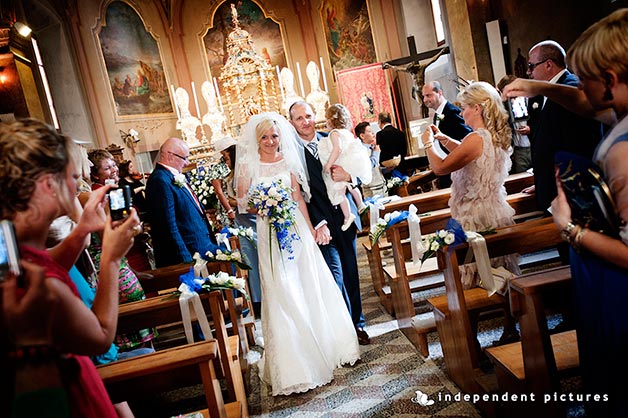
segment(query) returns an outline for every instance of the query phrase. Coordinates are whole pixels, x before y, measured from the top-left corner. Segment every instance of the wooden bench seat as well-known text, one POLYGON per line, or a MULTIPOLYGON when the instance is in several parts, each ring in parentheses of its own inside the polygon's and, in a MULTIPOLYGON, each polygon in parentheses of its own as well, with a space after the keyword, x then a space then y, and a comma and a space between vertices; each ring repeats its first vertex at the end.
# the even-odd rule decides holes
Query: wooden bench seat
MULTIPOLYGON (((248 410, 246 399, 246 393, 243 376, 248 376, 248 363, 240 354, 239 348, 240 344, 238 335, 228 336, 226 330, 223 313, 225 306, 224 298, 219 290, 208 293, 200 293, 200 297, 206 313, 211 313, 214 329, 214 337, 218 342, 218 348, 220 355, 215 358, 219 360, 214 367, 225 377, 231 400, 239 401, 242 406, 242 417, 248 417, 248 410)), ((181 322, 181 311, 177 297, 157 297, 121 305, 119 309, 118 328, 119 332, 127 332, 149 327, 181 322)), ((163 352, 160 351, 147 356, 163 352)), ((108 364, 100 367, 109 367, 108 364)))
MULTIPOLYGON (((487 290, 475 288, 464 290, 461 283, 459 266, 465 262, 465 257, 469 247, 466 242, 453 247, 444 247, 438 250, 439 265, 444 270, 448 315, 441 315, 435 312, 435 317, 447 373, 464 393, 484 394, 484 388, 476 378, 479 370, 479 348, 472 324, 469 306, 494 310, 499 309, 509 309, 505 298, 494 299, 496 295, 489 298, 487 290)), ((563 241, 551 218, 543 218, 497 229, 496 233, 485 237, 488 253, 491 258, 517 253, 527 254, 554 247, 563 241)), ((494 408, 494 404, 480 403, 478 408, 488 411, 494 408)))
POLYGON ((231 414, 227 415, 227 409, 223 399, 219 383, 213 365, 213 361, 218 355, 218 341, 212 340, 177 347, 100 366, 97 369, 113 401, 118 402, 129 399, 130 393, 136 399, 144 394, 147 399, 153 398, 153 394, 186 386, 202 381, 208 410, 211 417, 242 417, 242 404, 237 400, 229 408, 231 414))

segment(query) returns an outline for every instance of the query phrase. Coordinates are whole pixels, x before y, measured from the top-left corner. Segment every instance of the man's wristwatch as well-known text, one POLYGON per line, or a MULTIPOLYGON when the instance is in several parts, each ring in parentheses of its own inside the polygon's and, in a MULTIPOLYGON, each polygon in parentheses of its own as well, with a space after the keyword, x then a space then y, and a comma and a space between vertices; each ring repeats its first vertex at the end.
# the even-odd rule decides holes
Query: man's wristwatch
POLYGON ((576 227, 576 226, 573 222, 569 221, 566 225, 561 231, 561 238, 565 241, 571 243, 573 239, 572 235, 576 227))

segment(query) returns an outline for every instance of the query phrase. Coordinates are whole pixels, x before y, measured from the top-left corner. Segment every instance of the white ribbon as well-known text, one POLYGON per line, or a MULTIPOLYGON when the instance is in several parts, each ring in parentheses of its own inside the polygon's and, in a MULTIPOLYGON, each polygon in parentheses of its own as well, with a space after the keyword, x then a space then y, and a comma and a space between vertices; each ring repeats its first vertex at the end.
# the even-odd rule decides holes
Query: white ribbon
POLYGON ((199 296, 196 292, 192 290, 184 283, 182 283, 178 290, 182 292, 179 297, 179 303, 187 342, 190 344, 194 342, 192 330, 191 322, 194 318, 199 322, 201 329, 206 340, 212 339, 213 337, 208 321, 199 296), (194 312, 195 318, 190 314, 190 304, 192 305, 194 312))
POLYGON ((369 202, 368 204, 370 208, 369 210, 370 222, 370 229, 374 231, 376 223, 379 218, 379 213, 381 209, 384 209, 384 205, 382 203, 381 204, 379 199, 374 200, 374 202, 369 202))
POLYGON ((505 295, 508 288, 509 281, 514 277, 513 273, 503 267, 493 268, 491 265, 485 240, 481 234, 471 231, 465 231, 467 239, 470 246, 465 259, 465 264, 472 261, 473 257, 475 256, 478 273, 481 281, 480 286, 488 291, 489 297, 497 293, 501 295, 505 295))
POLYGON ((420 219, 417 213, 417 207, 412 203, 409 207, 409 214, 407 219, 409 232, 410 242, 411 242, 412 260, 413 264, 416 265, 421 261, 421 258, 425 250, 422 244, 422 239, 420 225, 420 219))
POLYGON ((207 268, 207 261, 203 259, 199 256, 197 258, 198 252, 194 257, 195 261, 194 270, 194 277, 196 278, 203 277, 205 278, 209 276, 209 274, 207 268))
POLYGON ((217 243, 219 245, 223 244, 230 252, 231 248, 228 237, 228 234, 222 233, 217 233, 215 234, 217 243))

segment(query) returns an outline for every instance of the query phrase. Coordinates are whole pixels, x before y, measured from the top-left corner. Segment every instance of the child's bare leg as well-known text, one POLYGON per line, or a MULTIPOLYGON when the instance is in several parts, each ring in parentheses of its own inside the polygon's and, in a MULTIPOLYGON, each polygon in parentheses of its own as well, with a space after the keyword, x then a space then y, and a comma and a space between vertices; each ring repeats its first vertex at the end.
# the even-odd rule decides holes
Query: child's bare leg
POLYGON ((344 216, 344 222, 342 226, 342 231, 346 231, 351 225, 354 221, 355 219, 355 215, 351 213, 348 199, 345 196, 340 204, 340 206, 344 216))
POLYGON ((363 213, 362 212, 365 208, 365 204, 363 201, 362 195, 359 189, 360 188, 357 188, 349 187, 349 191, 355 203, 359 213, 363 213))

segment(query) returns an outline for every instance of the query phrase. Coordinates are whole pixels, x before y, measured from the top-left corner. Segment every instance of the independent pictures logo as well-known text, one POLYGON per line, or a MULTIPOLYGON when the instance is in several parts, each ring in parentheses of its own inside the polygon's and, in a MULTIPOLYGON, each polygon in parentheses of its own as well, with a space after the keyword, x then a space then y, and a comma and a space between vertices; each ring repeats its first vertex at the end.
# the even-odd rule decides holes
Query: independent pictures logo
POLYGON ((432 399, 429 399, 427 394, 423 393, 420 389, 415 392, 415 397, 411 398, 411 401, 422 406, 429 406, 434 404, 436 402, 432 399))

